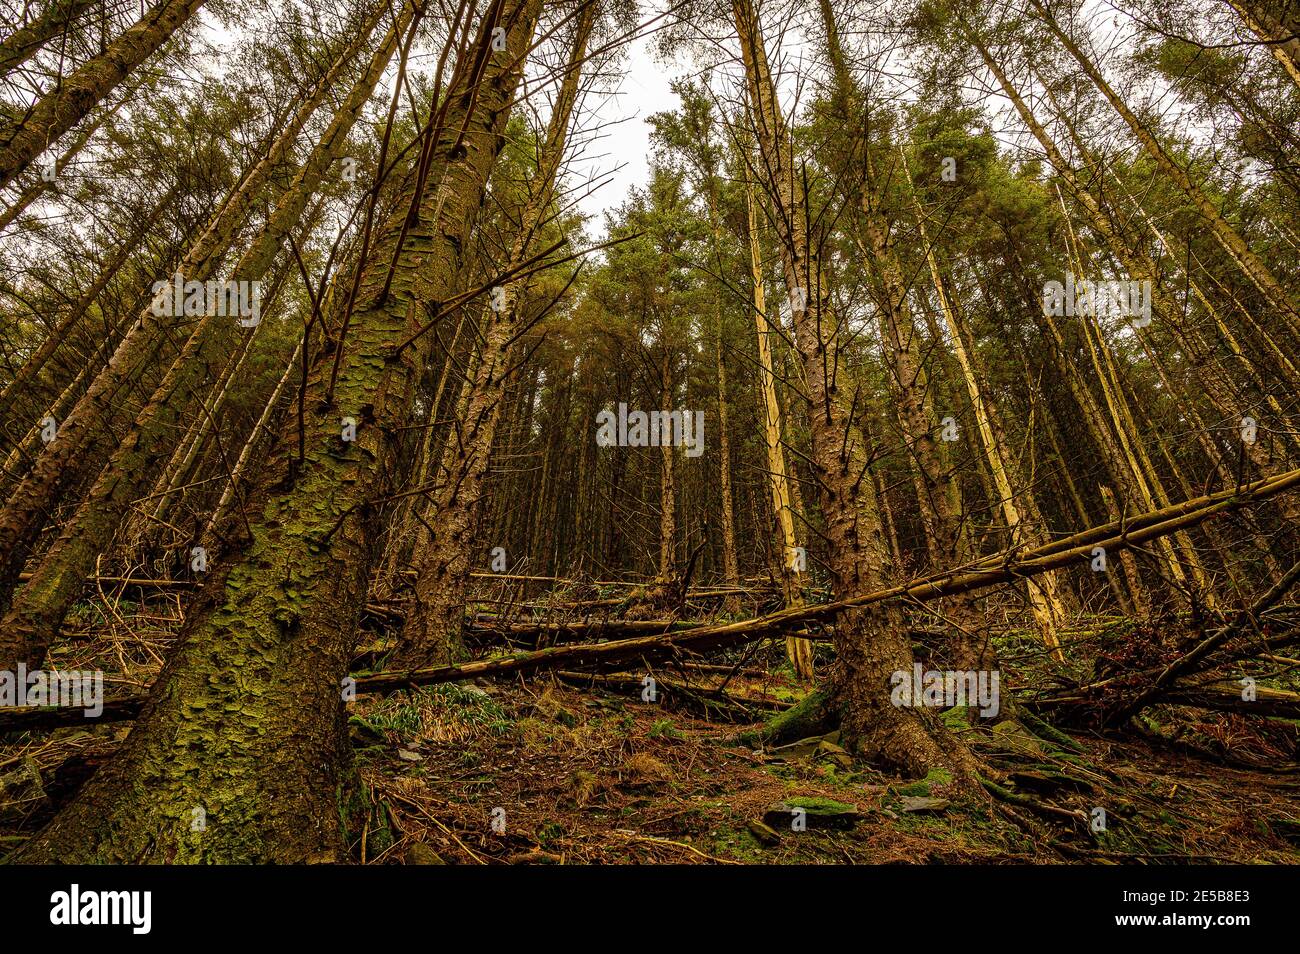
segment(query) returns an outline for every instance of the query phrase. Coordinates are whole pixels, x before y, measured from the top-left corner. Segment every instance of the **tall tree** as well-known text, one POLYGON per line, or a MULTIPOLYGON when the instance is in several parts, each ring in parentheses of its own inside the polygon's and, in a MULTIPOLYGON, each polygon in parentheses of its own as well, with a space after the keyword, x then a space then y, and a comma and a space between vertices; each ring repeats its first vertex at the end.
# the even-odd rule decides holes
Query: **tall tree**
POLYGON ((21 854, 28 861, 152 860, 249 862, 335 860, 344 856, 354 786, 342 698, 385 500, 393 491, 397 450, 392 436, 407 416, 426 354, 425 340, 403 347, 432 303, 450 299, 461 248, 503 139, 505 123, 540 11, 539 1, 506 2, 488 7, 457 65, 441 104, 441 121, 426 126, 420 140, 426 161, 403 173, 398 205, 376 230, 374 243, 360 267, 357 294, 341 300, 335 351, 317 348, 311 357, 303 421, 291 420, 247 500, 248 542, 213 571, 202 598, 189 614, 179 645, 124 747, 21 854), (356 421, 356 441, 344 441, 343 417, 356 421), (504 30, 505 49, 493 50, 493 29, 504 30), (192 825, 196 808, 205 814, 203 831, 192 825))

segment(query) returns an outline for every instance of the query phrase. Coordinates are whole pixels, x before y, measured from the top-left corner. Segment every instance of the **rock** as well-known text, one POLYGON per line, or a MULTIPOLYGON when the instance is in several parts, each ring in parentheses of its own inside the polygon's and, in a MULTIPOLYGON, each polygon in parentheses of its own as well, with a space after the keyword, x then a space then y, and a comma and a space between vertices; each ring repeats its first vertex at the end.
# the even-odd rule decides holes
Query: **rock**
POLYGON ((818 761, 829 761, 841 767, 848 768, 853 765, 852 756, 843 748, 837 744, 823 739, 817 746, 813 754, 814 759, 818 761))
POLYGON ((756 840, 766 847, 772 847, 780 843, 780 835, 771 827, 760 820, 750 820, 746 827, 756 840))
POLYGON ((904 796, 900 800, 902 811, 910 813, 937 813, 946 810, 952 803, 946 798, 904 796))
POLYGON ((780 830, 790 830, 793 822, 797 816, 796 811, 801 809, 808 828, 850 829, 857 823, 862 814, 856 806, 820 797, 796 797, 772 804, 765 812, 764 821, 780 830))
POLYGON ((424 843, 415 842, 407 849, 405 857, 405 864, 412 865, 445 865, 446 863, 437 852, 424 843))
POLYGON ((767 751, 768 758, 773 761, 786 761, 812 758, 818 750, 823 741, 820 737, 811 737, 791 743, 772 748, 767 751))

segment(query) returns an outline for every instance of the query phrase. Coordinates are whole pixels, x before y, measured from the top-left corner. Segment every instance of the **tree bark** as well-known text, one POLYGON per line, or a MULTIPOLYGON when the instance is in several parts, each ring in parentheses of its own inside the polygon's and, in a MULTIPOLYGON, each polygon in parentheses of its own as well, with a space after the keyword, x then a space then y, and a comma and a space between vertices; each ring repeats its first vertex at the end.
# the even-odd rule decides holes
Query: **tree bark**
MULTIPOLYGON (((806 554, 799 549, 795 531, 789 479, 782 442, 782 413, 776 388, 771 343, 772 332, 768 324, 756 207, 752 182, 747 180, 747 207, 753 305, 756 325, 758 357, 764 416, 764 440, 767 458, 768 481, 773 515, 781 543, 779 561, 785 606, 800 607, 804 602, 806 554)), ((800 681, 810 682, 813 677, 813 648, 810 642, 794 636, 786 636, 786 654, 800 681)))
MULTIPOLYGON (((65 420, 58 423, 58 432, 0 512, 0 598, 8 598, 44 514, 51 509, 78 471, 86 448, 101 436, 118 388, 139 366, 176 317, 155 315, 152 306, 146 306, 93 383, 65 420)), ((197 321, 180 353, 116 454, 121 461, 130 455, 134 465, 121 473, 140 476, 166 461, 157 459, 170 446, 172 430, 188 396, 210 368, 224 364, 233 337, 240 332, 234 317, 205 314, 197 321), (153 427, 149 435, 141 436, 146 425, 153 427)), ((186 281, 206 281, 217 269, 274 170, 287 159, 299 133, 368 34, 350 43, 306 98, 263 157, 252 167, 177 268, 186 281)), ((373 65, 316 149, 232 273, 231 281, 257 281, 266 272, 289 229, 297 222, 313 188, 341 145, 383 67, 373 65)), ((109 483, 134 500, 134 483, 109 474, 109 483)), ((100 485, 104 500, 112 494, 111 487, 100 485)))
POLYGON ((1185 193, 1200 213, 1223 248, 1257 289, 1295 337, 1300 338, 1300 310, 1270 270, 1251 250, 1242 237, 1225 218, 1214 204, 1139 120, 1109 84, 1099 70, 1043 6, 1041 0, 1028 0, 1043 22, 1067 50, 1123 119, 1163 173, 1185 193))
POLYGON ((49 40, 65 31, 88 9, 94 4, 95 0, 50 0, 39 15, 26 25, 16 30, 0 43, 0 75, 7 74, 16 69, 39 51, 49 40))
MULTIPOLYGON (((430 539, 416 553, 416 580, 411 604, 392 659, 399 665, 426 665, 433 662, 451 662, 465 654, 461 636, 467 587, 473 554, 473 535, 479 524, 482 498, 507 386, 521 338, 531 323, 521 301, 526 280, 517 279, 505 282, 479 319, 483 354, 474 374, 463 386, 456 439, 447 441, 435 478, 434 504, 425 519, 430 539)), ((566 69, 548 125, 533 186, 520 212, 520 227, 512 245, 505 273, 515 272, 523 265, 554 196, 556 178, 564 157, 569 126, 577 100, 587 47, 595 22, 597 3, 587 2, 580 13, 566 69)))

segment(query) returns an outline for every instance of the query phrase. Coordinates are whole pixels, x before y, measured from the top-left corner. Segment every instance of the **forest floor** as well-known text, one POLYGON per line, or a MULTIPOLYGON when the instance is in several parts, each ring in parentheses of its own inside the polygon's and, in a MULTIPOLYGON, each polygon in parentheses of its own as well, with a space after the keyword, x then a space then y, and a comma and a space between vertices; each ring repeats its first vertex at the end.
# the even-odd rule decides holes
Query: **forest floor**
MULTIPOLYGON (((354 749, 371 810, 355 855, 367 864, 602 863, 1139 863, 1300 863, 1300 778, 1293 723, 1262 734, 1240 717, 1167 706, 1147 710, 1146 718, 1162 735, 1036 732, 1018 721, 968 723, 962 709, 943 715, 984 761, 998 797, 972 800, 948 791, 941 776, 908 782, 852 761, 833 734, 767 749, 745 735, 802 694, 779 666, 780 646, 764 649, 776 673, 757 668, 752 653, 731 659, 727 702, 715 695, 722 667, 668 668, 656 672, 655 698, 647 700, 641 676, 538 675, 532 678, 442 685, 360 698, 350 707, 354 749)), ((30 837, 114 751, 129 731, 129 722, 0 737, 0 855, 30 837)), ((181 605, 172 595, 161 604, 91 603, 77 621, 80 629, 51 665, 64 668, 100 666, 112 674, 107 695, 144 688, 157 671, 181 605)), ((1020 687, 1044 674, 1045 654, 1030 650, 1009 672, 1020 687)))
POLYGON ((373 817, 385 846, 366 860, 438 863, 540 862, 797 863, 1055 863, 1300 862, 1300 848, 1283 837, 1300 814, 1300 775, 1279 775, 1215 765, 1186 755, 1157 751, 1143 741, 1077 737, 1074 753, 1005 722, 1003 730, 969 727, 952 717, 981 756, 1042 808, 996 801, 977 804, 946 799, 941 779, 905 782, 853 764, 832 735, 765 752, 738 741, 739 726, 714 722, 675 708, 662 695, 655 701, 547 681, 480 687, 443 686, 387 698, 354 718, 372 744, 358 751, 379 812, 373 817), (1092 809, 1106 805, 1106 832, 1091 832, 1092 809), (805 807, 806 830, 795 831, 793 807, 805 807))

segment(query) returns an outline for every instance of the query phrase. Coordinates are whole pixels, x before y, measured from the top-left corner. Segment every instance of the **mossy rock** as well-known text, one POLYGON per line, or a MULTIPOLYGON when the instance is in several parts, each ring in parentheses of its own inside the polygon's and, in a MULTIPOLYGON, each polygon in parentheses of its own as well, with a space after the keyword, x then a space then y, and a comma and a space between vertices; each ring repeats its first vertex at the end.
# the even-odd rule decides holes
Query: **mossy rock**
POLYGON ((845 830, 853 827, 863 815, 855 805, 820 797, 793 797, 770 805, 764 815, 764 821, 776 828, 789 830, 798 812, 802 812, 808 828, 825 828, 845 830))
POLYGON ((970 730, 971 726, 970 708, 966 706, 955 706, 941 712, 940 719, 950 731, 959 732, 970 730))
POLYGON ((773 847, 779 844, 780 838, 778 832, 764 822, 757 820, 750 820, 745 827, 758 842, 766 847, 773 847))
POLYGON ((685 735, 681 730, 676 727, 671 719, 659 719, 654 722, 647 733, 647 738, 661 738, 684 739, 685 735))
POLYGON ((833 742, 822 739, 816 747, 813 754, 814 760, 822 762, 828 762, 842 768, 850 768, 853 764, 853 758, 845 749, 833 742))
POLYGON ((768 749, 767 753, 768 757, 774 760, 785 761, 809 759, 814 756, 823 740, 818 735, 768 749))
POLYGON ((407 850, 405 858, 405 865, 446 865, 446 861, 433 849, 421 842, 414 842, 407 850))
POLYGON ((1047 754, 1046 747, 1042 740, 1030 732, 1019 723, 1011 720, 997 723, 992 730, 998 744, 1003 746, 1013 754, 1032 757, 1040 759, 1047 754))

